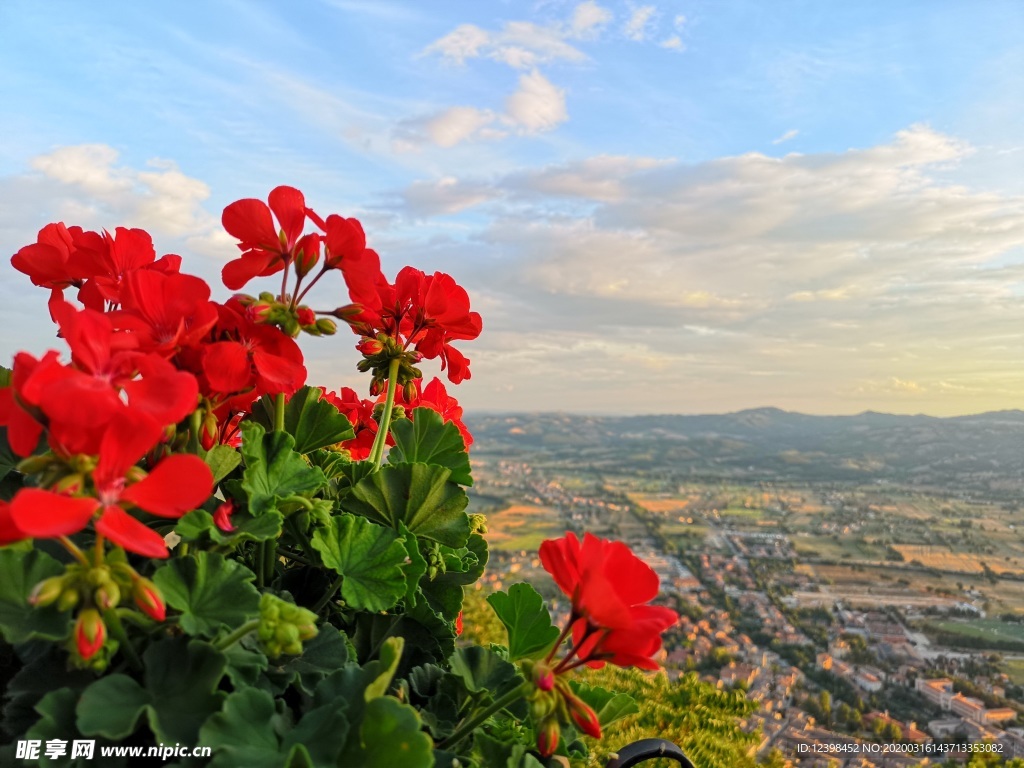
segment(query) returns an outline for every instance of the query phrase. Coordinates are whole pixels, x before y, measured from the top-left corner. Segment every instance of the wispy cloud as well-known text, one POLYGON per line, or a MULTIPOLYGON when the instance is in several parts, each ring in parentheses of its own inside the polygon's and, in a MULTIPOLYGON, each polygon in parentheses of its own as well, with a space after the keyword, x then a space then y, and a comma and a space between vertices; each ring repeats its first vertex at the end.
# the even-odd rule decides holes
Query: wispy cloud
POLYGON ((800 131, 796 129, 790 129, 772 141, 772 144, 777 145, 787 142, 797 137, 800 131))
POLYGON ((645 5, 636 8, 632 11, 623 28, 623 32, 628 39, 639 42, 644 41, 650 33, 653 20, 657 12, 655 6, 649 5, 645 5))

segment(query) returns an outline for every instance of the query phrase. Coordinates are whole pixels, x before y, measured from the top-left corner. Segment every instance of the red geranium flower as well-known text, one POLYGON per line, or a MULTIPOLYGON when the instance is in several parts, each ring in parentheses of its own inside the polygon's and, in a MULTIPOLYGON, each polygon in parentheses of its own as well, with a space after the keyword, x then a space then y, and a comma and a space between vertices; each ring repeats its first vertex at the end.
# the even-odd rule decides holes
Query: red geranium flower
POLYGON ((197 456, 182 454, 171 455, 162 461, 141 480, 129 485, 126 477, 137 460, 158 441, 163 429, 148 419, 120 418, 111 423, 104 434, 97 466, 92 475, 96 496, 76 497, 36 488, 25 488, 18 492, 11 503, 10 514, 15 527, 27 537, 45 538, 76 534, 94 520, 96 532, 132 552, 151 557, 167 557, 169 553, 162 536, 126 512, 125 506, 134 505, 156 516, 176 519, 204 502, 212 494, 213 477, 209 466, 197 456))
POLYGON ((126 276, 121 293, 121 310, 111 313, 113 321, 118 328, 131 331, 141 349, 171 356, 180 348, 199 344, 218 321, 217 305, 210 300, 210 287, 203 279, 191 275, 175 273, 165 274, 152 270, 138 270, 126 276))
MULTIPOLYGON (((330 392, 324 393, 324 399, 332 403, 351 423, 355 432, 355 438, 341 443, 341 447, 349 452, 350 458, 354 461, 362 461, 368 457, 380 426, 373 417, 375 401, 360 398, 356 391, 347 387, 342 387, 337 394, 330 392)), ((389 444, 393 444, 393 439, 389 436, 389 444)))
POLYGON ((647 605, 659 592, 659 580, 656 573, 623 543, 602 539, 587 533, 581 543, 573 533, 568 533, 564 538, 542 542, 539 552, 542 564, 572 601, 573 637, 578 658, 593 667, 601 667, 607 660, 618 665, 654 669, 658 666, 650 659, 661 646, 661 634, 679 619, 672 609, 647 605))
POLYGON ((411 400, 407 399, 403 388, 399 388, 396 397, 395 403, 411 410, 418 407, 426 407, 438 412, 442 416, 443 422, 452 422, 458 429, 465 443, 467 449, 473 444, 473 438, 468 429, 462 420, 463 410, 456 398, 449 395, 442 381, 435 376, 424 388, 421 379, 414 379, 413 384, 416 396, 411 400))
POLYGON ((245 308, 234 298, 222 305, 218 305, 219 319, 213 335, 219 340, 206 344, 202 349, 198 367, 205 383, 204 391, 221 399, 226 395, 252 392, 257 396, 268 393, 293 393, 305 383, 306 372, 301 351, 295 341, 275 327, 254 323, 246 314, 245 308))
POLYGON ((223 283, 231 290, 238 290, 255 277, 275 274, 292 262, 298 252, 319 249, 319 234, 302 235, 307 211, 302 193, 296 188, 280 186, 272 190, 268 198, 269 205, 258 199, 245 199, 234 202, 225 208, 222 217, 223 226, 228 233, 239 239, 239 247, 243 252, 239 258, 228 263, 222 270, 223 283), (281 230, 275 227, 273 217, 277 218, 281 230))

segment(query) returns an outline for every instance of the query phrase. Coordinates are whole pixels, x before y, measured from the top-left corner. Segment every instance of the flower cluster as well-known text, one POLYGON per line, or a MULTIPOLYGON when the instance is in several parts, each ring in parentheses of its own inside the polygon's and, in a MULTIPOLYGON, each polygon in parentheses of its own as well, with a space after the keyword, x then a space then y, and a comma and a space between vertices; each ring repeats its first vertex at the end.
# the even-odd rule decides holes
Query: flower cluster
MULTIPOLYGON (((432 408, 457 425, 467 445, 472 442, 457 403, 436 379, 421 390, 421 372, 409 362, 439 356, 454 382, 468 377, 468 361, 451 348, 450 340, 474 338, 480 331, 479 315, 469 312, 468 294, 446 275, 403 271, 400 295, 384 280, 376 252, 368 249, 360 222, 333 214, 323 219, 306 207, 301 191, 280 186, 270 193, 269 204, 251 198, 229 204, 222 215, 225 229, 239 240, 240 256, 222 269, 225 286, 237 290, 255 278, 285 273, 280 293, 238 294, 221 303, 211 300, 211 287, 201 278, 181 272, 180 256, 157 257, 151 237, 143 230, 118 228, 113 235, 55 223, 42 228, 36 242, 19 250, 11 262, 37 285, 51 290, 49 310, 71 352, 68 362, 55 349, 38 358, 24 351, 16 356, 9 385, 0 389, 0 423, 14 452, 25 459, 18 468, 34 480, 9 502, 0 501, 0 545, 30 538, 57 538, 79 558, 84 557, 68 537, 90 529, 102 554, 104 540, 139 555, 166 559, 169 550, 158 527, 161 519, 177 519, 207 502, 214 490, 212 471, 201 455, 219 443, 238 445, 240 424, 261 396, 288 397, 306 382, 303 354, 294 337, 303 332, 317 336, 334 334, 336 322, 301 303, 306 293, 324 274, 338 269, 349 289, 349 309, 342 313, 357 334, 366 335, 370 326, 400 348, 405 386, 397 394, 406 413, 417 407, 432 408), (70 288, 79 306, 64 298, 70 288), (308 221, 319 231, 304 232, 308 221)), ((337 446, 353 460, 367 459, 380 435, 383 404, 362 398, 352 389, 324 395, 354 425, 356 437, 337 446)), ((92 593, 82 590, 79 651, 88 660, 106 637, 92 611, 101 606, 92 593)), ((230 500, 217 508, 217 525, 229 531, 230 500)), ((370 389, 375 398, 383 389, 377 381, 370 389)))
MULTIPOLYGON (((0 639, 16 647, 15 664, 43 664, 67 692, 80 733, 214 743, 219 762, 235 764, 240 754, 267 763, 367 764, 391 759, 426 768, 442 753, 454 763, 488 764, 483 752, 510 747, 502 765, 533 741, 540 756, 575 755, 576 732, 599 739, 603 723, 569 673, 580 667, 613 664, 650 669, 675 612, 650 604, 658 592, 658 577, 622 543, 573 534, 541 544, 540 560, 572 602, 570 614, 558 639, 539 597, 525 584, 498 612, 509 633, 508 652, 466 647, 462 609, 465 587, 480 578, 487 563, 486 518, 466 511, 472 479, 468 449, 474 442, 448 386, 470 379, 470 362, 455 345, 478 337, 482 326, 465 290, 447 274, 404 267, 390 282, 357 219, 314 213, 299 190, 282 185, 263 200, 243 199, 226 206, 222 221, 241 251, 221 271, 225 287, 238 292, 255 280, 272 277, 275 288, 215 301, 205 280, 182 272, 178 255, 158 257, 148 233, 132 228, 98 233, 51 223, 11 261, 37 285, 50 290, 49 311, 70 354, 19 352, 10 371, 0 371, 0 435, 21 460, 0 491, 0 572, 26 575, 0 581, 0 639), (339 320, 356 334, 357 370, 371 374, 366 391, 309 387, 299 338, 334 336, 339 320), (320 310, 306 304, 311 288, 333 274, 348 295, 320 310), (266 744, 248 744, 253 711, 275 722, 266 744), (21 643, 62 643, 71 663, 58 663, 21 643), (175 670, 173 721, 159 700, 168 670, 175 670), (447 379, 422 377, 424 360, 435 360, 447 379), (12 543, 51 539, 43 548, 12 543)), ((37 687, 34 670, 1 676, 37 687)))
POLYGON ((661 634, 678 621, 678 613, 668 608, 649 604, 659 593, 658 575, 622 542, 606 540, 587 533, 581 540, 571 532, 562 538, 544 541, 538 549, 542 565, 571 601, 570 613, 562 634, 545 659, 531 668, 535 689, 531 703, 538 720, 538 749, 544 757, 552 754, 559 743, 559 722, 572 721, 584 733, 600 739, 600 724, 594 711, 573 693, 564 677, 565 673, 584 665, 598 669, 608 663, 624 667, 658 669, 653 657, 661 647, 661 634), (555 659, 563 640, 571 635, 571 647, 563 658, 555 659))

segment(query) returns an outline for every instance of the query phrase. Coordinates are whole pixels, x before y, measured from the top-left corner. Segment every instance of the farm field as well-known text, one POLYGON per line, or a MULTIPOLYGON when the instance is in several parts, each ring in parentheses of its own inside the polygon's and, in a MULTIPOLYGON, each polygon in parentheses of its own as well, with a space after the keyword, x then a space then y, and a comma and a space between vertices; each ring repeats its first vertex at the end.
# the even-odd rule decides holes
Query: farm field
POLYGON ((995 640, 1024 642, 1024 624, 985 619, 977 620, 967 621, 942 620, 928 622, 940 630, 965 637, 986 640, 995 640))
POLYGON ((535 551, 543 540, 564 534, 564 527, 560 525, 558 513, 553 508, 526 504, 513 504, 503 510, 488 517, 488 533, 486 537, 489 547, 500 550, 513 551, 535 551))
POLYGON ((906 562, 917 561, 926 567, 948 572, 967 573, 983 573, 985 563, 995 574, 1006 573, 1015 574, 1024 572, 1024 564, 1017 558, 1011 557, 1009 561, 994 556, 954 552, 942 547, 897 544, 892 547, 901 554, 906 562))

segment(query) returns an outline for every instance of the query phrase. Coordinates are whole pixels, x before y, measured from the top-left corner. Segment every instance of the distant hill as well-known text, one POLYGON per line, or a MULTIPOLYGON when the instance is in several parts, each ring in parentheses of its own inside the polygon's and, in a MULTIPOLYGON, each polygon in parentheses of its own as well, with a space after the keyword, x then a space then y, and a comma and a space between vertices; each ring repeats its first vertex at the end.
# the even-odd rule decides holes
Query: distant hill
POLYGON ((813 416, 766 407, 719 415, 595 416, 560 414, 471 414, 466 420, 477 440, 476 450, 514 455, 541 453, 551 460, 601 468, 623 463, 639 468, 709 476, 854 482, 888 481, 1011 497, 1024 490, 1024 411, 1014 410, 948 418, 868 412, 852 416, 813 416))

